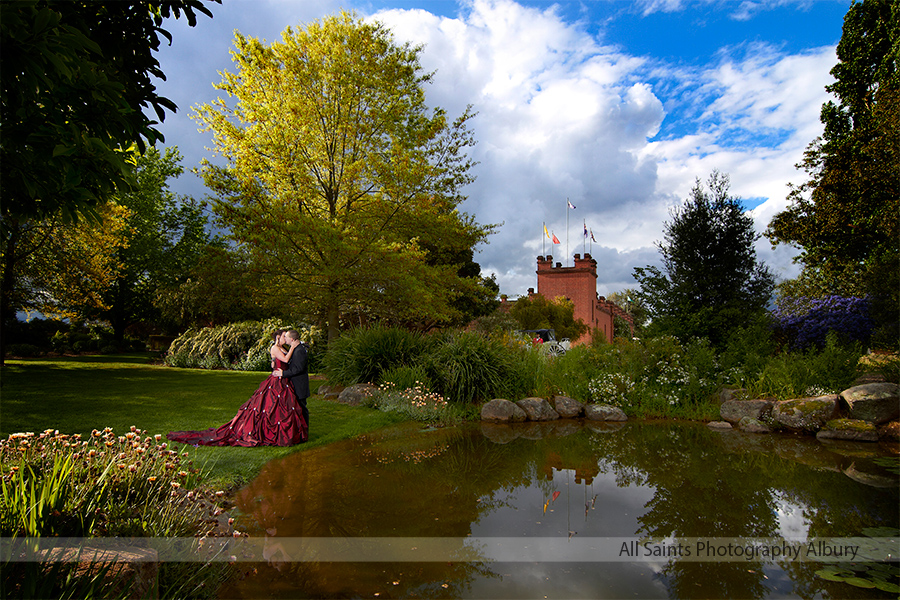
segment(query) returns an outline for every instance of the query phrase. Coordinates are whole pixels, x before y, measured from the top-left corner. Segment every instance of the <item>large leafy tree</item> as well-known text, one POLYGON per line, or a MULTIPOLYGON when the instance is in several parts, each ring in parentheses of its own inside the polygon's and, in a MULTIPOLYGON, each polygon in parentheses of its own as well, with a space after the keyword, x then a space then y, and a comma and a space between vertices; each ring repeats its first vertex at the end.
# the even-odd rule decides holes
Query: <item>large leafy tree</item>
POLYGON ((99 211, 100 222, 66 222, 58 217, 35 222, 31 221, 22 229, 18 249, 22 254, 24 275, 17 280, 13 293, 14 304, 20 311, 37 312, 50 317, 84 319, 86 312, 108 310, 103 293, 113 285, 120 267, 119 254, 126 244, 129 210, 114 203, 107 203, 99 211))
POLYGON ((754 314, 764 310, 770 298, 774 283, 773 277, 765 265, 757 261, 754 245, 759 236, 755 233, 751 216, 745 213, 737 199, 729 195, 730 184, 727 175, 714 171, 708 181, 708 190, 698 179, 686 202, 673 212, 671 221, 664 225, 665 241, 657 244, 662 256, 663 270, 652 266, 634 269, 634 276, 640 284, 639 298, 645 305, 651 319, 649 331, 674 335, 683 340, 702 337, 719 346, 723 345, 732 329, 744 323, 754 314))
POLYGON ((539 294, 529 297, 524 297, 517 299, 510 309, 510 314, 518 323, 521 328, 526 330, 545 329, 553 329, 557 339, 564 339, 577 340, 587 331, 588 327, 583 321, 574 319, 574 303, 562 296, 550 300, 539 294))
MULTIPOLYGON (((201 0, 149 0, 113 2, 58 0, 21 0, 0 3, 0 162, 0 245, 0 329, 16 317, 15 295, 27 256, 20 244, 28 246, 31 233, 48 222, 73 222, 84 216, 100 224, 102 204, 132 182, 133 161, 130 150, 134 145, 140 150, 163 139, 144 109, 151 109, 160 120, 176 105, 156 92, 153 78, 165 78, 155 54, 163 38, 172 39, 162 25, 165 18, 184 16, 193 27, 198 13, 212 16, 201 0)), ((4 356, 4 335, 0 332, 0 363, 4 356)))
POLYGON ((169 188, 169 180, 180 176, 183 172, 180 152, 173 146, 162 152, 152 147, 136 159, 136 184, 126 191, 116 195, 115 202, 128 209, 127 226, 123 246, 117 250, 118 268, 112 283, 103 291, 103 308, 86 311, 86 315, 109 322, 113 329, 116 341, 122 343, 127 328, 142 323, 158 329, 160 313, 154 303, 160 289, 170 288, 187 279, 191 271, 206 253, 207 246, 219 244, 206 230, 207 220, 203 204, 189 197, 176 195, 169 188))
POLYGON ((238 71, 224 73, 218 88, 231 97, 198 107, 197 117, 214 136, 215 147, 228 163, 223 166, 206 163, 203 172, 207 185, 219 195, 215 207, 222 223, 253 257, 255 265, 269 275, 271 288, 287 293, 299 312, 327 324, 329 340, 338 336, 342 314, 364 313, 396 322, 425 321, 450 322, 458 313, 451 301, 468 285, 479 285, 472 278, 460 277, 461 264, 432 261, 438 247, 455 256, 484 240, 489 231, 458 211, 462 188, 472 180, 466 149, 475 143, 466 125, 473 115, 469 110, 451 123, 442 109, 427 109, 424 88, 432 75, 422 72, 419 62, 421 48, 397 43, 383 24, 367 23, 345 12, 298 30, 287 28, 280 41, 268 45, 236 33, 233 58, 238 71))
POLYGON ((789 295, 820 297, 832 294, 851 296, 870 295, 880 325, 894 331, 893 340, 897 340, 896 324, 900 302, 900 176, 900 74, 897 69, 900 56, 900 0, 868 0, 852 5, 845 16, 842 37, 837 48, 838 63, 831 72, 836 82, 826 87, 836 98, 824 104, 821 111, 824 133, 810 144, 800 165, 809 178, 804 184, 792 186, 789 208, 772 219, 766 234, 775 243, 789 243, 802 249, 797 259, 803 268, 801 276, 784 287, 782 292, 789 295))

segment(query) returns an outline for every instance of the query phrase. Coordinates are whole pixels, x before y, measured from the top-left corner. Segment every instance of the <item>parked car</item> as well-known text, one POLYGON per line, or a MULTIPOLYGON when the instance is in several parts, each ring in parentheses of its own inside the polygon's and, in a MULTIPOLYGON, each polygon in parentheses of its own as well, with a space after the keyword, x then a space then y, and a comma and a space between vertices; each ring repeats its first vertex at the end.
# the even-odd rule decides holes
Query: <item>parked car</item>
POLYGON ((537 329, 535 330, 520 330, 520 333, 527 336, 534 344, 540 344, 543 352, 553 356, 559 356, 565 354, 570 347, 570 341, 567 337, 561 340, 556 340, 555 330, 551 329, 537 329))

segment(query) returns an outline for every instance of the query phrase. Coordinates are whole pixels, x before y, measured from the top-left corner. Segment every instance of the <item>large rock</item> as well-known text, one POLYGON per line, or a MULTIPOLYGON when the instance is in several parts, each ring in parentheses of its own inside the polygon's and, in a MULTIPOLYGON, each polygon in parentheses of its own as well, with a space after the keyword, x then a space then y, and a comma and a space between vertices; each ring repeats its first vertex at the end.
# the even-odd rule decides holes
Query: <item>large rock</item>
POLYGON ((739 421, 737 425, 738 429, 741 431, 749 433, 770 433, 770 428, 765 423, 755 418, 748 416, 744 416, 739 421))
POLYGON ((874 425, 866 421, 853 419, 836 419, 827 422, 816 434, 817 439, 834 439, 854 441, 874 442, 878 442, 878 434, 874 425))
POLYGON ((552 408, 547 400, 542 398, 535 398, 533 397, 520 400, 516 403, 526 414, 529 421, 549 421, 559 419, 560 415, 552 408))
POLYGON ((827 395, 813 398, 806 398, 780 401, 775 403, 772 410, 772 420, 790 429, 812 432, 817 432, 828 421, 836 417, 838 409, 838 395, 827 395))
POLYGON ((894 383, 870 383, 853 387, 841 392, 840 397, 848 408, 850 418, 867 421, 876 425, 888 422, 900 418, 900 386, 894 383))
POLYGON ((527 415, 524 410, 511 401, 504 399, 493 399, 483 405, 481 412, 481 417, 484 421, 509 423, 514 422, 521 422, 527 420, 527 415))
POLYGON ((627 417, 621 409, 610 405, 593 403, 585 405, 585 414, 588 419, 594 421, 627 421, 627 417))
POLYGON ((369 383, 363 383, 350 386, 341 391, 338 396, 338 401, 345 404, 354 405, 360 405, 377 391, 377 387, 369 383))
POLYGON ((554 396, 554 408, 561 418, 576 418, 581 416, 584 411, 584 405, 580 402, 571 398, 563 396, 554 396))
POLYGON ((720 417, 733 425, 739 423, 743 417, 748 417, 757 420, 762 420, 768 417, 772 410, 774 404, 774 400, 764 399, 754 399, 750 400, 727 400, 723 402, 720 408, 720 417))

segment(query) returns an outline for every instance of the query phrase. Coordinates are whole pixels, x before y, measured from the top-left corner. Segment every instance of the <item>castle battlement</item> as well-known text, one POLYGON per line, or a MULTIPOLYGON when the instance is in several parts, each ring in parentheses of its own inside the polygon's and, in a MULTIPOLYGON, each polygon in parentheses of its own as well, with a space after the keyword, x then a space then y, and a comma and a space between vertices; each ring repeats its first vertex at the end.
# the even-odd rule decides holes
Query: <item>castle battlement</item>
MULTIPOLYGON (((567 298, 574 304, 574 318, 584 321, 588 326, 588 332, 577 340, 572 340, 573 344, 591 343, 594 334, 603 334, 606 340, 612 340, 614 333, 614 317, 619 316, 633 326, 633 320, 625 311, 596 292, 597 272, 597 261, 586 252, 583 257, 579 254, 574 255, 574 266, 563 267, 561 263, 554 264, 552 255, 537 256, 537 293, 550 300, 562 296, 567 298)), ((529 294, 534 292, 529 288, 529 294)))

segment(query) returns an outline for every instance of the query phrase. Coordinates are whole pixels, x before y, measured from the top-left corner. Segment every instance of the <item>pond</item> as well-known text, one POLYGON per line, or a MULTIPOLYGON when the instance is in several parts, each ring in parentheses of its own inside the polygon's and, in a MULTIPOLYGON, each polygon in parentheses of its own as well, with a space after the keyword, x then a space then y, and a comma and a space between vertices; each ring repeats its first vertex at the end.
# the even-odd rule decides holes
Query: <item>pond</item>
POLYGON ((900 527, 896 445, 820 442, 811 437, 720 432, 696 423, 652 422, 607 424, 560 421, 514 425, 470 424, 459 428, 431 429, 408 423, 268 463, 257 479, 237 493, 235 510, 241 529, 269 544, 268 563, 240 564, 247 576, 219 591, 223 598, 637 598, 898 597, 815 576, 826 564, 813 561, 697 558, 699 540, 767 538, 801 544, 814 538, 863 537, 870 528, 900 527), (373 546, 336 557, 327 541, 372 540, 373 546), (299 560, 287 541, 320 544, 299 560))

